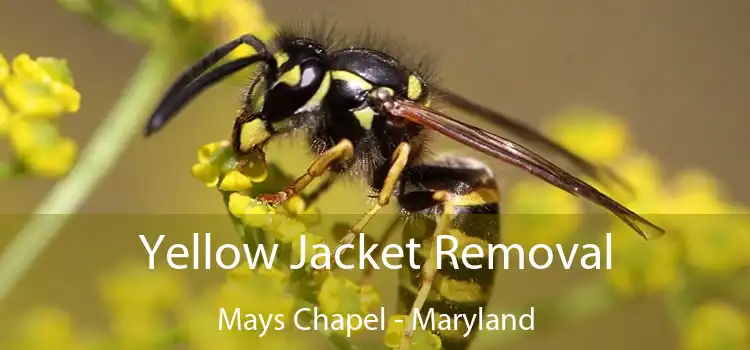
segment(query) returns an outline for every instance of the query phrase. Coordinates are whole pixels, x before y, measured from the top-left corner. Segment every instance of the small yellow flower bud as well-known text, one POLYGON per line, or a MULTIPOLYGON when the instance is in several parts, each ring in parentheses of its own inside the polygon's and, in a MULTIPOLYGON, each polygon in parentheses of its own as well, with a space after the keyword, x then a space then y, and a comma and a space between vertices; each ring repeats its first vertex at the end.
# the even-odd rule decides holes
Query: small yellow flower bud
POLYGON ((211 187, 215 186, 219 176, 219 169, 207 163, 196 163, 191 167, 190 171, 191 175, 205 183, 207 186, 211 187))
POLYGON ((360 289, 360 299, 362 306, 363 312, 367 312, 376 308, 381 305, 381 300, 380 296, 372 285, 363 285, 360 289))
POLYGON ((717 301, 712 301, 704 304, 693 310, 684 338, 685 349, 694 350, 733 349, 747 349, 750 345, 750 320, 739 310, 734 308, 730 305, 717 301))
POLYGON ((22 320, 24 334, 23 338, 29 348, 37 349, 52 348, 72 349, 78 347, 73 320, 69 315, 61 311, 54 309, 40 309, 33 312, 22 320))
POLYGON ((62 107, 62 111, 65 113, 74 113, 79 111, 81 103, 81 96, 79 92, 70 86, 58 83, 56 83, 51 85, 51 89, 57 99, 60 103, 62 107))
POLYGON ((674 204, 671 212, 678 214, 727 214, 726 210, 726 206, 721 197, 723 192, 721 187, 715 177, 703 171, 695 170, 691 170, 680 174, 677 181, 672 189, 673 195, 672 201, 674 204))
POLYGON ((4 101, 0 98, 0 136, 6 135, 10 126, 11 120, 13 113, 4 101))
POLYGON ((220 186, 219 184, 219 189, 226 191, 242 191, 247 189, 251 187, 252 183, 250 179, 239 171, 233 170, 227 173, 222 180, 220 186))
POLYGON ((72 86, 74 85, 74 81, 66 60, 48 57, 38 57, 35 61, 39 68, 43 70, 47 77, 53 81, 58 82, 65 85, 72 86))
POLYGON ((80 102, 80 96, 73 95, 59 96, 54 94, 50 87, 50 83, 41 82, 25 77, 13 75, 7 79, 4 85, 4 90, 8 103, 14 107, 18 112, 28 116, 48 118, 55 118, 66 112, 70 112, 72 107, 76 107, 80 102))
POLYGON ((297 215, 297 219, 301 222, 308 226, 317 225, 321 220, 321 216, 319 208, 315 207, 310 207, 305 209, 305 211, 297 215))
POLYGON ((208 163, 212 162, 214 155, 221 149, 225 147, 224 143, 218 142, 212 142, 214 143, 209 143, 202 146, 198 149, 197 154, 198 161, 202 163, 208 163))
POLYGON ((371 311, 373 307, 380 305, 380 298, 373 288, 366 286, 361 287, 357 285, 352 281, 343 277, 332 276, 323 283, 318 296, 318 300, 322 311, 328 314, 358 314, 362 315, 371 311))
MULTIPOLYGON (((360 287, 350 280, 342 277, 331 276, 322 285, 318 295, 318 300, 321 310, 328 315, 363 315, 371 311, 372 307, 380 304, 380 298, 371 287, 360 287)), ((351 331, 356 332, 364 329, 360 327, 357 329, 351 329, 351 331)))
POLYGON ((10 68, 8 63, 6 59, 3 55, 0 54, 0 85, 2 85, 7 77, 10 75, 10 68))
POLYGON ((307 226, 311 226, 316 224, 320 222, 320 213, 318 208, 314 207, 307 207, 307 202, 299 196, 294 196, 282 204, 285 210, 295 217, 295 219, 299 221, 303 224, 307 226))
MULTIPOLYGON (((274 237, 284 243, 288 243, 293 241, 299 243, 299 237, 307 232, 304 224, 292 218, 281 216, 276 218, 274 227, 272 228, 274 237)), ((319 237, 312 235, 306 235, 307 242, 314 241, 318 242, 319 241, 319 237)), ((319 242, 322 242, 321 238, 319 242)))
POLYGON ((253 271, 249 269, 245 266, 240 266, 228 271, 227 276, 230 281, 240 281, 245 280, 251 276, 253 271))
POLYGON ((524 180, 517 183, 509 189, 505 209, 507 213, 520 215, 507 215, 505 224, 508 228, 504 228, 509 241, 530 247, 536 244, 552 244, 561 243, 572 236, 582 224, 581 213, 583 209, 580 200, 557 188, 538 181, 530 180, 524 180))
POLYGON ((61 138, 56 145, 49 147, 43 147, 38 149, 32 153, 28 154, 23 160, 30 172, 42 177, 58 177, 67 174, 74 164, 77 153, 77 145, 71 138, 61 138))
POLYGON ((267 269, 261 266, 257 271, 258 275, 268 278, 276 284, 280 286, 286 285, 289 280, 290 275, 286 272, 275 268, 267 269))
MULTIPOLYGON (((255 1, 233 0, 227 0, 225 5, 222 9, 222 26, 226 31, 223 36, 229 38, 233 38, 248 32, 252 33, 262 40, 266 41, 272 38, 276 30, 273 24, 268 21, 262 3, 255 1)), ((247 56, 254 53, 253 49, 246 45, 238 47, 229 54, 229 57, 233 59, 247 56)))
POLYGON ((582 109, 575 109, 555 117, 547 128, 550 135, 559 142, 584 158, 597 163, 608 163, 622 156, 629 146, 630 136, 627 126, 619 117, 604 112, 582 109))
POLYGON ((110 312, 117 316, 126 315, 135 316, 140 318, 155 314, 159 310, 168 309, 178 305, 185 294, 185 286, 179 274, 174 274, 172 269, 145 270, 134 264, 121 265, 115 273, 106 275, 101 282, 103 298, 110 312))
MULTIPOLYGON (((291 241, 293 252, 300 257, 303 251, 307 260, 306 262, 310 262, 311 257, 316 254, 323 252, 322 248, 313 249, 313 247, 318 244, 326 244, 322 237, 312 234, 305 234, 305 247, 301 246, 301 241, 297 238, 302 234, 304 234, 304 225, 293 220, 289 219, 288 222, 299 224, 291 226, 288 230, 291 233, 295 233, 297 237, 291 237, 287 242, 291 241)), ((285 239, 290 238, 291 234, 282 236, 285 239)))
POLYGON ((401 340, 405 331, 408 318, 408 316, 404 315, 394 315, 389 317, 385 333, 384 340, 385 344, 387 347, 395 349, 400 347, 401 340))
MULTIPOLYGON (((645 194, 649 194, 654 195, 662 190, 662 174, 660 169, 656 160, 649 155, 645 154, 636 154, 626 159, 617 166, 618 172, 623 178, 627 179, 630 184, 632 184, 636 192, 641 194, 640 198, 645 194)), ((615 193, 616 197, 625 197, 625 193, 615 193)))
POLYGON ((47 82, 52 81, 52 77, 36 62, 26 53, 22 53, 15 57, 12 63, 13 68, 13 72, 17 75, 21 77, 31 78, 40 82, 47 82))
POLYGON ((750 244, 750 236, 747 229, 750 225, 750 218, 746 215, 734 215, 728 212, 723 215, 691 215, 678 223, 686 229, 679 233, 684 243, 684 258, 686 263, 691 266, 708 272, 719 273, 733 271, 750 266, 750 255, 746 252, 750 244))
POLYGON ((221 9, 226 4, 227 0, 211 0, 207 1, 195 0, 169 0, 169 5, 178 13, 190 21, 205 22, 211 21, 219 14, 221 9))
POLYGON ((53 147, 58 143, 60 136, 57 127, 49 121, 45 120, 32 120, 24 118, 20 118, 11 121, 9 125, 9 141, 15 153, 21 157, 25 157, 27 154, 35 152, 38 148, 53 147))
POLYGON ((237 217, 241 217, 244 216, 250 206, 252 200, 249 196, 238 193, 233 193, 229 195, 228 205, 228 209, 230 213, 237 217))
MULTIPOLYGON (((682 277, 678 268, 680 256, 679 248, 673 237, 668 237, 652 242, 647 242, 637 235, 612 235, 612 264, 618 267, 605 272, 605 278, 615 289, 618 293, 626 297, 632 297, 637 295, 663 292, 674 288, 679 285, 682 277)), ((609 230, 614 233, 619 230, 609 230)))
POLYGON ((306 208, 306 204, 304 200, 299 196, 295 196, 288 199, 283 205, 286 210, 295 215, 300 214, 304 212, 306 208))
POLYGON ((52 118, 56 117, 63 113, 71 113, 79 111, 81 97, 79 92, 73 88, 73 80, 67 65, 66 61, 52 58, 39 58, 33 61, 28 54, 20 54, 12 62, 14 75, 7 79, 4 88, 6 97, 11 105, 19 112, 25 115, 52 118))
POLYGON ((264 228, 268 227, 272 222, 272 216, 275 212, 275 210, 263 203, 260 203, 254 200, 251 200, 248 207, 245 211, 244 215, 240 217, 243 223, 251 227, 264 228))

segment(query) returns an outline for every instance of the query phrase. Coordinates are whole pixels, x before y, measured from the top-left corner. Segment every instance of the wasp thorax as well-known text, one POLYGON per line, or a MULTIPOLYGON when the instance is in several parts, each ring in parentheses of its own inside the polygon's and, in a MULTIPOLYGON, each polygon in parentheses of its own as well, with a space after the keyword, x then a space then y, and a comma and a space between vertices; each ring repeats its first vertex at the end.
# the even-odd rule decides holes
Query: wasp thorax
POLYGON ((372 89, 369 95, 369 101, 372 106, 377 110, 382 113, 384 113, 388 110, 394 107, 394 93, 391 89, 383 87, 372 89))

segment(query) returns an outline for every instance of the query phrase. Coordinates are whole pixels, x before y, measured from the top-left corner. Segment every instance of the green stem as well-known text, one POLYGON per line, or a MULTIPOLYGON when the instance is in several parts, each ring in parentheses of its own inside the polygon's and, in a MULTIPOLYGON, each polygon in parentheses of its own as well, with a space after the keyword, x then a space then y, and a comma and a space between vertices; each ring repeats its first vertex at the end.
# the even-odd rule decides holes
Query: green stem
POLYGON ((28 223, 7 247, 0 258, 0 300, 4 299, 42 251, 46 247, 67 221, 71 214, 75 213, 117 161, 133 137, 139 134, 144 117, 170 75, 173 63, 168 52, 154 51, 146 55, 118 101, 110 113, 96 131, 73 170, 52 189, 34 211, 28 223))

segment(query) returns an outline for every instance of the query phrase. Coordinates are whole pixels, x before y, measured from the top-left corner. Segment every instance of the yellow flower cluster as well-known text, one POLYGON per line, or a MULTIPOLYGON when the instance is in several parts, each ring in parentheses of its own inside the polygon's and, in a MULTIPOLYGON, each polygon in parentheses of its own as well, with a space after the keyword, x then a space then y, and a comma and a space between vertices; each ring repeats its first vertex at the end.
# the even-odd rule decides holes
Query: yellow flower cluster
POLYGON ((187 292, 190 288, 179 272, 172 270, 146 270, 140 265, 127 265, 103 279, 102 292, 109 314, 110 332, 88 334, 78 329, 66 313, 55 309, 40 309, 26 316, 25 320, 18 325, 21 332, 11 339, 10 343, 3 341, 2 346, 19 350, 54 349, 78 350, 91 349, 164 349, 182 346, 192 349, 218 349, 237 350, 253 348, 270 349, 306 349, 305 344, 297 338, 289 336, 288 329, 267 332, 261 337, 262 327, 256 330, 249 329, 252 325, 244 318, 245 314, 280 314, 285 324, 289 324, 285 318, 292 314, 295 299, 285 291, 289 275, 277 269, 242 270, 230 273, 228 281, 194 295, 187 292), (241 331, 220 331, 217 327, 217 312, 223 308, 227 311, 230 319, 237 307, 242 311, 240 323, 234 322, 234 327, 248 327, 241 331))
MULTIPOLYGON (((606 232, 613 232, 612 270, 606 272, 605 279, 621 295, 631 298, 640 294, 665 293, 671 298, 670 293, 696 292, 706 277, 719 276, 724 280, 748 278, 744 273, 750 266, 750 255, 746 252, 750 244, 750 217, 747 209, 728 202, 720 185, 712 175, 700 170, 682 171, 669 179, 650 155, 633 149, 624 122, 608 114, 576 111, 571 115, 562 115, 552 123, 552 135, 565 145, 592 159, 612 165, 619 174, 633 185, 636 196, 629 196, 607 188, 602 189, 636 212, 665 229, 667 234, 655 240, 646 241, 635 234, 624 224, 615 218, 606 232)), ((732 306, 730 301, 711 301, 691 310, 691 305, 681 305, 691 315, 684 333, 684 348, 692 350, 711 349, 744 349, 750 346, 750 327, 747 315, 732 306)))
POLYGON ((253 185, 265 181, 268 176, 269 169, 261 152, 252 153, 245 155, 239 160, 235 158, 228 141, 207 143, 198 149, 198 162, 192 165, 190 171, 193 176, 203 182, 208 187, 217 188, 222 191, 233 193, 229 196, 228 209, 233 215, 242 220, 248 226, 265 229, 277 233, 281 242, 288 243, 297 238, 304 232, 304 225, 317 222, 319 218, 319 213, 315 208, 307 207, 305 201, 298 196, 292 197, 284 203, 283 207, 291 217, 286 216, 270 221, 268 214, 274 214, 276 209, 253 200, 247 193, 253 189, 253 185))
MULTIPOLYGON (((296 256, 295 262, 303 252, 308 261, 318 252, 312 248, 316 245, 325 243, 323 237, 307 232, 307 225, 317 220, 309 218, 318 216, 316 210, 307 206, 304 200, 299 197, 293 197, 284 203, 285 215, 278 215, 276 208, 255 200, 250 193, 256 183, 262 182, 268 178, 268 167, 261 153, 245 155, 240 159, 236 159, 229 144, 225 142, 215 142, 202 146, 198 152, 198 162, 191 167, 191 174, 209 187, 215 187, 228 194, 227 207, 230 213, 248 227, 261 229, 270 234, 277 243, 288 245, 296 256), (306 241, 305 247, 300 245, 300 235, 305 235, 306 241)), ((336 276, 328 270, 312 273, 312 280, 305 284, 316 289, 317 302, 322 312, 329 315, 346 315, 357 314, 362 315, 371 311, 382 303, 378 294, 371 286, 366 285, 360 286, 348 279, 336 276)))
POLYGON ((93 348, 90 346, 97 343, 92 339, 86 339, 85 335, 80 332, 69 315, 59 310, 52 308, 40 308, 24 316, 16 326, 20 331, 10 340, 10 344, 3 342, 4 348, 22 350, 26 350, 47 349, 52 348, 70 350, 81 350, 93 348))
MULTIPOLYGON (((281 315, 280 321, 287 325, 290 324, 296 299, 285 290, 289 277, 287 273, 276 269, 263 269, 251 270, 243 268, 230 274, 230 279, 217 290, 209 292, 194 302, 193 306, 183 308, 184 316, 185 337, 191 349, 246 349, 250 348, 271 349, 306 349, 304 343, 297 338, 291 337, 287 327, 282 330, 271 330, 262 335, 263 329, 235 332, 219 331, 216 326, 216 312, 224 307, 230 318, 237 307, 243 314, 268 315, 281 315)), ((242 318, 241 323, 245 323, 248 319, 242 318)), ((278 326, 274 322, 273 327, 278 326)))
POLYGON ((245 191, 252 187, 252 183, 262 182, 267 176, 267 168, 264 160, 261 154, 257 153, 251 154, 244 164, 240 164, 233 156, 229 142, 214 142, 201 146, 197 153, 198 162, 191 167, 190 171, 193 176, 202 181, 209 187, 217 187, 223 191, 245 191))
MULTIPOLYGON (((600 189, 617 199, 622 203, 668 231, 667 235, 658 240, 644 241, 618 220, 614 219, 612 226, 607 232, 613 232, 613 269, 605 276, 617 290, 627 295, 633 295, 643 292, 661 292, 679 287, 684 279, 684 266, 714 272, 730 272, 750 265, 750 257, 743 248, 750 245, 750 237, 746 228, 750 225, 750 217, 741 214, 748 210, 731 205, 724 198, 715 178, 702 171, 690 170, 679 173, 675 178, 666 180, 657 162, 649 155, 634 149, 625 122, 611 114, 582 109, 576 109, 555 117, 548 128, 552 137, 571 149, 595 161, 610 165, 635 188, 635 196, 630 196, 611 188, 600 189)), ((528 195, 530 201, 539 201, 538 195, 527 189, 519 190, 518 197, 528 195)))
POLYGON ((172 328, 167 317, 168 313, 178 310, 189 301, 185 292, 185 283, 175 274, 167 270, 158 270, 152 271, 144 269, 142 265, 125 265, 104 278, 101 282, 101 287, 104 301, 110 315, 111 341, 121 345, 126 348, 146 348, 158 345, 172 328))
MULTIPOLYGON (((210 187, 216 187, 220 190, 230 192, 227 204, 230 213, 241 220, 247 226, 261 229, 271 234, 276 241, 283 244, 291 244, 292 252, 299 256, 304 249, 308 261, 318 251, 313 250, 313 245, 325 243, 322 237, 307 232, 307 224, 312 220, 301 220, 302 214, 316 213, 313 208, 309 208, 301 198, 295 196, 286 202, 284 207, 289 215, 277 215, 276 209, 252 198, 247 192, 253 188, 253 184, 262 182, 268 178, 268 168, 261 153, 247 155, 242 160, 235 159, 228 142, 214 142, 202 146, 198 152, 198 162, 191 167, 191 174, 210 187), (301 247, 299 238, 303 233, 306 237, 306 246, 301 247)), ((365 315, 381 305, 380 295, 370 285, 358 285, 346 278, 335 276, 329 271, 323 271, 313 275, 312 285, 320 287, 317 291, 317 301, 321 311, 328 315, 365 315)), ((413 339, 413 349, 440 349, 440 338, 431 332, 415 331, 413 339)), ((404 329, 391 321, 385 339, 389 347, 397 347, 404 329)), ((242 275, 248 274, 248 270, 241 270, 242 275)))
POLYGON ((684 348, 688 350, 742 349, 746 349, 750 348, 750 320, 747 315, 732 306, 720 301, 710 301, 693 310, 688 323, 688 331, 685 336, 684 343, 684 348))
POLYGON ((364 315, 371 312, 377 307, 381 305, 380 297, 371 285, 359 286, 350 280, 342 277, 331 276, 325 280, 320 290, 318 296, 318 300, 321 310, 327 314, 332 315, 336 314, 341 315, 346 315, 353 314, 364 315))
POLYGON ((57 121, 61 115, 76 112, 80 109, 81 96, 75 88, 73 79, 65 61, 59 59, 44 57, 33 59, 27 54, 19 54, 10 63, 0 54, 0 84, 4 99, 0 97, 0 137, 7 138, 13 151, 14 159, 8 160, 0 177, 9 177, 24 173, 42 177, 57 177, 66 175, 76 160, 77 146, 73 140, 60 134, 57 121))
MULTIPOLYGON (((211 0, 207 1, 197 0, 169 0, 169 4, 173 10, 189 21, 197 24, 216 27, 214 40, 221 43, 227 42, 247 33, 251 33, 264 41, 268 40, 275 34, 275 26, 270 22, 266 18, 264 9, 258 1, 236 0, 211 0)), ((229 54, 230 58, 235 58, 252 54, 252 49, 246 46, 240 46, 229 54)))
POLYGON ((563 243, 579 230, 582 223, 581 216, 583 209, 581 202, 570 194, 546 183, 546 182, 525 179, 515 183, 506 193, 506 202, 503 209, 503 235, 506 244, 519 244, 527 248, 537 244, 544 244, 553 245, 559 243, 563 243))
POLYGON ((574 108, 563 112, 551 119, 545 128, 548 134, 553 136, 556 140, 584 158, 596 163, 609 163, 617 159, 627 151, 631 138, 625 123, 621 118, 605 112, 587 108, 574 108))

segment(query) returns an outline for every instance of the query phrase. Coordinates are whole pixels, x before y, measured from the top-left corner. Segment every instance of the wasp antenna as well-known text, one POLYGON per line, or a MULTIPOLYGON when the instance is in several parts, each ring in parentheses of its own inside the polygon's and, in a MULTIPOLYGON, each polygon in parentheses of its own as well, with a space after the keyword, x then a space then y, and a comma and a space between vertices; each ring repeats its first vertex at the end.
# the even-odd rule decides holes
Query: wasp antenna
POLYGON ((160 105, 158 109, 153 113, 146 126, 144 135, 149 136, 157 130, 164 126, 174 116, 190 101, 203 91, 213 85, 236 72, 256 62, 262 61, 263 57, 255 56, 243 57, 224 64, 206 74, 201 76, 182 90, 160 105))
POLYGON ((265 44, 255 36, 247 34, 239 37, 213 50, 205 55, 197 62, 184 71, 180 75, 171 85, 150 117, 143 133, 147 137, 159 130, 170 120, 174 117, 174 113, 207 87, 229 75, 255 62, 263 61, 267 64, 266 77, 276 77, 276 59, 269 53, 265 44), (241 58, 223 65, 211 72, 211 76, 206 78, 198 78, 213 65, 225 57, 241 44, 248 45, 256 51, 255 55, 241 58))

